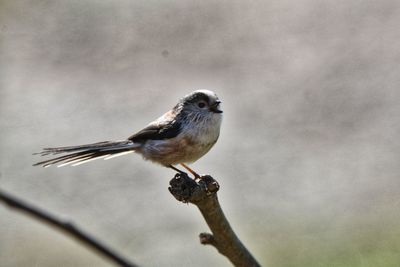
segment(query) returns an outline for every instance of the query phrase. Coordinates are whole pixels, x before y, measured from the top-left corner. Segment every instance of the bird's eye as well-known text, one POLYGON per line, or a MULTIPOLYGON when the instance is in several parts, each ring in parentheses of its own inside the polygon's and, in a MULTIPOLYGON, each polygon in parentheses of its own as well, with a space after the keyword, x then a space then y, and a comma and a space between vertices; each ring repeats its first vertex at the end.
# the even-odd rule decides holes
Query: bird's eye
POLYGON ((199 108, 204 108, 206 105, 206 103, 204 102, 199 102, 198 105, 199 108))

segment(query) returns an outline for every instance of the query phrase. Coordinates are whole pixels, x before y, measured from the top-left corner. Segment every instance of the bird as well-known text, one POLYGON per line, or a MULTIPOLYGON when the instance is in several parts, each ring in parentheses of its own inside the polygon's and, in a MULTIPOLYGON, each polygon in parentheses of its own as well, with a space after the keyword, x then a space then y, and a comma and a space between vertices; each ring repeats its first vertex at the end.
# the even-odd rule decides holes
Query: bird
POLYGON ((176 105, 170 110, 157 119, 148 124, 146 127, 127 138, 123 140, 115 141, 105 141, 82 145, 58 147, 43 148, 41 152, 33 154, 44 156, 52 155, 56 157, 35 163, 33 166, 49 167, 53 165, 58 165, 58 167, 69 166, 77 166, 98 159, 102 158, 106 160, 132 153, 140 154, 145 159, 172 169, 180 173, 185 173, 175 166, 180 165, 192 174, 197 180, 202 177, 187 165, 196 161, 207 153, 215 144, 219 138, 223 112, 220 108, 221 102, 216 94, 210 90, 202 89, 194 91, 180 99, 176 105))

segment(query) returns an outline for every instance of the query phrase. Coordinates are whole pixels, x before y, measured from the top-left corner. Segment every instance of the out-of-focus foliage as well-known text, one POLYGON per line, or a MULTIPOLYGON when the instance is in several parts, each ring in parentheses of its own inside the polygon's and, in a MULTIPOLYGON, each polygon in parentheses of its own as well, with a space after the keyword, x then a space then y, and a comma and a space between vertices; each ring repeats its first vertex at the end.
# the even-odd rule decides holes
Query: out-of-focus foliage
MULTIPOLYGON (((178 204, 167 191, 168 180, 175 174, 167 169, 149 163, 134 155, 68 168, 35 168, 31 166, 38 158, 30 154, 48 146, 69 145, 124 138, 138 130, 173 106, 178 98, 195 89, 204 88, 215 90, 223 101, 224 122, 220 140, 212 151, 192 166, 201 173, 210 173, 221 183, 220 201, 238 234, 263 265, 276 267, 323 266, 347 267, 370 266, 397 266, 400 261, 400 115, 400 2, 395 0, 373 1, 277 1, 96 1, 23 1, 1 0, 0 5, 0 187, 76 222, 97 237, 144 266, 231 266, 213 248, 199 246, 197 234, 208 229, 195 207, 178 204)), ((0 206, 0 266, 109 266, 104 261, 58 233, 0 206)))

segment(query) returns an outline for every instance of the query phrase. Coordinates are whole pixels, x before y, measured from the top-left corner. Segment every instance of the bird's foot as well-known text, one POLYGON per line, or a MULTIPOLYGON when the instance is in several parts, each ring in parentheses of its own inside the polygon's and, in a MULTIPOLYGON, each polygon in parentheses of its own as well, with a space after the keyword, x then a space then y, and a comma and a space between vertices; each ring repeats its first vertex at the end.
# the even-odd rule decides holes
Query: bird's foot
POLYGON ((185 164, 183 163, 179 164, 182 166, 191 173, 194 177, 194 179, 195 181, 203 179, 202 178, 202 176, 200 175, 185 164))

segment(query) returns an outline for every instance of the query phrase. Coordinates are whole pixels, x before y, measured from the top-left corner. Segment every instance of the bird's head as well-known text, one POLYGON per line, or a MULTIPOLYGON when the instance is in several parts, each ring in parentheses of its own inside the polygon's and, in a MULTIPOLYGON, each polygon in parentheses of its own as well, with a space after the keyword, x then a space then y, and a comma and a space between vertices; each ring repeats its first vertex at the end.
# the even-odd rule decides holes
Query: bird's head
POLYGON ((182 111, 191 112, 205 116, 210 116, 219 115, 223 112, 220 108, 221 102, 217 96, 213 91, 202 89, 203 90, 198 90, 191 93, 187 95, 181 99, 179 104, 182 108, 182 111))

